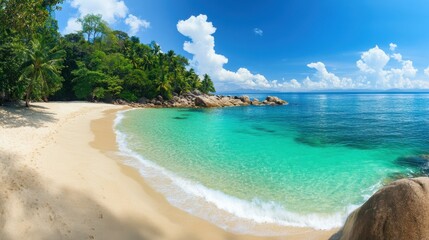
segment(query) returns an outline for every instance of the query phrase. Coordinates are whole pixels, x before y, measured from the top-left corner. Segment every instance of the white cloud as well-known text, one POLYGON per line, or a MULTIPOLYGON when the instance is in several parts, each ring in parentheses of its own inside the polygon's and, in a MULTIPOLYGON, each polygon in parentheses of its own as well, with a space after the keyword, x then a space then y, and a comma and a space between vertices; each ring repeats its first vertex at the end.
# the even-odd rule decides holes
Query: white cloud
MULTIPOLYGON (((298 91, 332 89, 390 89, 394 88, 405 89, 422 88, 429 89, 429 81, 422 80, 417 77, 418 69, 415 68, 412 61, 404 58, 400 53, 394 53, 390 56, 384 51, 377 46, 362 53, 360 59, 356 61, 357 71, 346 77, 340 77, 333 73, 328 71, 324 63, 320 62, 312 62, 306 66, 315 70, 314 75, 301 80, 293 79, 289 81, 269 80, 261 74, 255 74, 245 68, 239 68, 236 72, 225 69, 224 65, 228 63, 228 58, 215 52, 215 39, 213 35, 217 30, 212 23, 207 21, 207 15, 200 15, 198 16, 192 16, 188 19, 179 21, 177 25, 177 29, 181 34, 190 38, 192 40, 184 42, 184 50, 193 55, 191 62, 191 66, 200 74, 209 74, 212 78, 217 86, 221 86, 226 89, 244 88, 257 89, 268 89, 286 91, 298 91), (391 59, 396 60, 396 68, 390 67, 391 59)), ((395 44, 390 44, 390 50, 395 51, 398 46, 395 44)), ((429 77, 429 67, 423 71, 429 77)))
POLYGON ((394 55, 393 53, 391 57, 396 60, 400 62, 401 60, 402 62, 402 55, 398 53, 394 53, 394 55))
MULTIPOLYGON (((145 20, 142 20, 129 13, 129 10, 124 1, 116 0, 71 0, 70 3, 71 7, 77 9, 79 18, 83 17, 89 14, 98 14, 102 15, 102 19, 106 21, 109 25, 115 23, 119 20, 124 20, 126 24, 130 26, 130 33, 136 34, 141 27, 149 26, 150 23, 145 20)), ((73 17, 68 20, 66 28, 63 30, 63 34, 74 32, 81 30, 81 24, 76 21, 77 17, 73 17)))
POLYGON ((368 73, 373 73, 381 71, 386 65, 390 59, 388 55, 382 50, 377 46, 375 46, 375 47, 366 52, 365 52, 361 55, 361 59, 357 61, 357 67, 362 71, 368 73))
POLYGON ((63 30, 63 34, 67 34, 80 31, 82 28, 81 23, 79 23, 77 18, 69 18, 67 24, 66 28, 63 30))
POLYGON ((140 30, 142 28, 146 29, 150 27, 150 22, 141 19, 131 14, 130 13, 126 19, 125 18, 125 23, 130 26, 129 34, 132 35, 132 36, 137 34, 140 30))
POLYGON ((309 68, 316 69, 317 71, 315 75, 315 77, 319 80, 317 81, 312 81, 308 76, 304 81, 304 86, 305 86, 310 89, 347 89, 354 88, 354 86, 353 81, 349 78, 341 78, 332 73, 327 71, 325 64, 321 62, 314 62, 316 63, 311 63, 307 65, 309 68))
POLYGON ((110 24, 116 22, 117 18, 125 18, 128 12, 128 9, 124 2, 125 1, 109 0, 71 0, 71 6, 79 10, 80 16, 84 16, 88 14, 101 14, 104 20, 110 24))
POLYGON ((194 55, 191 64, 199 74, 209 74, 215 82, 226 82, 244 88, 268 88, 272 86, 272 83, 267 80, 263 75, 251 73, 247 68, 240 68, 235 72, 225 69, 224 65, 228 63, 228 59, 224 56, 216 53, 214 48, 215 46, 215 40, 212 34, 216 33, 216 29, 211 22, 207 22, 207 16, 202 14, 198 16, 192 16, 188 19, 179 21, 177 25, 178 31, 185 36, 189 37, 192 40, 184 42, 184 50, 194 55))
POLYGON ((263 36, 263 30, 262 30, 258 28, 254 28, 254 30, 253 30, 256 35, 263 36))
POLYGON ((425 87, 429 87, 429 84, 424 81, 414 79, 418 71, 413 65, 412 60, 404 60, 401 54, 397 53, 392 55, 392 59, 396 60, 401 66, 401 68, 395 68, 385 69, 391 58, 382 50, 377 46, 363 53, 360 60, 356 63, 361 72, 360 78, 366 80, 367 88, 384 89, 390 89, 394 88, 403 89, 408 89, 425 87))

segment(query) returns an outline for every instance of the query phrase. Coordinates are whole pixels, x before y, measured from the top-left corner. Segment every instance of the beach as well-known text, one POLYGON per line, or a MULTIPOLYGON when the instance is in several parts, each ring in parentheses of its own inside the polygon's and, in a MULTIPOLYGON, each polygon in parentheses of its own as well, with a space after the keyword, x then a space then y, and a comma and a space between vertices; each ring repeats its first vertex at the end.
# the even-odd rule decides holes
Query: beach
MULTIPOLYGON (((0 178, 2 183, 0 187, 0 239, 261 239, 266 237, 234 234, 174 207, 168 203, 164 196, 156 192, 149 186, 135 169, 122 164, 123 159, 118 152, 113 126, 117 111, 127 109, 123 106, 78 102, 55 102, 51 103, 34 103, 30 109, 0 107, 0 178)), ((282 233, 286 229, 287 234, 268 238, 273 239, 327 239, 337 230, 325 231, 318 231, 308 228, 282 228, 282 233)))

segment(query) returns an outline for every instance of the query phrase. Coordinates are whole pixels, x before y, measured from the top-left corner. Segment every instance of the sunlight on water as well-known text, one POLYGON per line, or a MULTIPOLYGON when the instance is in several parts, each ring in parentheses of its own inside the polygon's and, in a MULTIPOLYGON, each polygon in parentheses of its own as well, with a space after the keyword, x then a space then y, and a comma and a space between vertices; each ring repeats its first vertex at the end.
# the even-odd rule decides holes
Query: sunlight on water
POLYGON ((188 201, 202 201, 212 204, 215 208, 241 218, 257 222, 293 226, 306 226, 322 229, 340 226, 349 212, 361 204, 385 182, 400 176, 409 176, 421 171, 420 166, 407 158, 429 152, 429 141, 426 135, 429 131, 429 95, 418 94, 283 94, 279 96, 289 101, 290 105, 278 107, 247 107, 212 109, 142 109, 124 112, 117 121, 118 141, 122 150, 135 157, 135 166, 141 169, 143 175, 151 174, 145 168, 150 168, 159 174, 164 174, 169 180, 162 185, 154 181, 170 201, 190 212, 198 212, 197 207, 188 201))

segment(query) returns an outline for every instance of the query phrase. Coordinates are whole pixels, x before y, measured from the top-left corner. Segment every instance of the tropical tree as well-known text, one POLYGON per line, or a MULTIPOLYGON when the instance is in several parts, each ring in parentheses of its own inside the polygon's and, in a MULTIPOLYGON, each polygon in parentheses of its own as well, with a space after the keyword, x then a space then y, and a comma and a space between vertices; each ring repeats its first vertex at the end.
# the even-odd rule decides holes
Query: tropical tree
POLYGON ((215 92, 216 91, 214 87, 214 85, 209 75, 205 74, 204 74, 200 89, 199 89, 202 93, 206 93, 207 94, 211 92, 215 92))
POLYGON ((26 106, 29 107, 29 102, 32 95, 37 98, 43 98, 46 102, 48 96, 54 93, 61 88, 62 77, 60 76, 63 61, 65 54, 65 50, 59 50, 56 48, 49 49, 41 42, 37 39, 33 39, 30 43, 30 47, 24 51, 27 60, 22 67, 22 73, 18 81, 24 82, 26 86, 25 96, 26 106))
POLYGON ((191 90, 200 89, 202 84, 200 79, 198 75, 196 74, 194 69, 192 67, 186 74, 186 81, 189 85, 191 89, 191 90))
POLYGON ((170 83, 169 79, 164 76, 165 77, 159 78, 156 82, 156 89, 161 96, 166 99, 171 99, 172 97, 172 87, 170 83))
POLYGON ((94 40, 98 37, 102 36, 102 34, 105 34, 108 28, 106 22, 102 20, 102 15, 98 14, 99 15, 93 14, 89 14, 77 20, 82 24, 82 33, 86 35, 87 37, 87 41, 90 42, 94 43, 94 40))
POLYGON ((62 3, 64 0, 0 0, 0 29, 4 28, 12 32, 23 37, 23 40, 29 41, 33 35, 37 33, 37 31, 46 27, 47 21, 52 11, 60 9, 60 7, 56 4, 62 3))

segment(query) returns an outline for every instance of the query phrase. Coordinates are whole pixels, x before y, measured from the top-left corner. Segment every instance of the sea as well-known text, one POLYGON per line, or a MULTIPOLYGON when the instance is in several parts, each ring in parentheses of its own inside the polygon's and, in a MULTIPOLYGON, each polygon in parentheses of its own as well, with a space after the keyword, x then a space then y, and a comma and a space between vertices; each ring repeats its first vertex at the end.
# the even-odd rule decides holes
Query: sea
MULTIPOLYGON (((429 154, 429 94, 419 93, 278 93, 274 95, 288 101, 288 106, 256 106, 203 109, 136 109, 119 112, 114 123, 119 150, 126 164, 136 168, 142 176, 154 189, 163 194, 172 205, 233 232, 267 235, 276 233, 257 226, 262 225, 281 227, 305 227, 323 230, 341 227, 350 213, 361 205, 381 187, 399 178, 427 175, 429 154), (265 229, 263 233, 254 229, 265 229)), ((262 100, 269 94, 245 94, 250 97, 262 100)))

